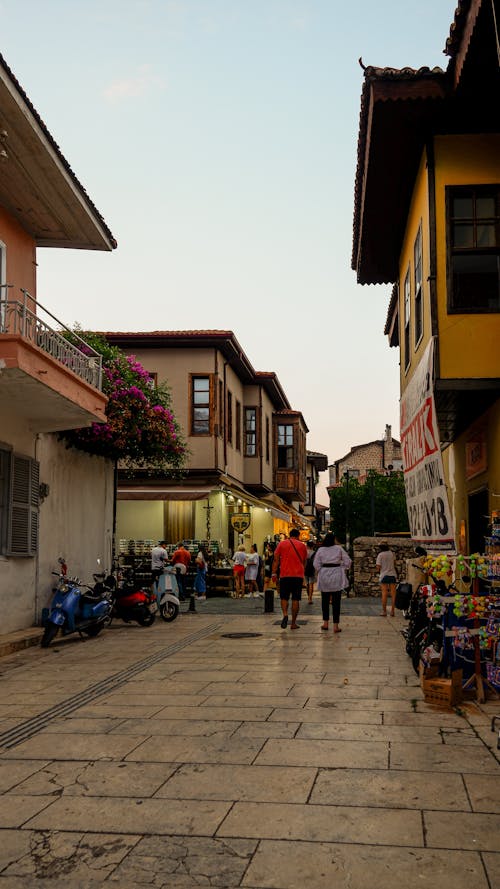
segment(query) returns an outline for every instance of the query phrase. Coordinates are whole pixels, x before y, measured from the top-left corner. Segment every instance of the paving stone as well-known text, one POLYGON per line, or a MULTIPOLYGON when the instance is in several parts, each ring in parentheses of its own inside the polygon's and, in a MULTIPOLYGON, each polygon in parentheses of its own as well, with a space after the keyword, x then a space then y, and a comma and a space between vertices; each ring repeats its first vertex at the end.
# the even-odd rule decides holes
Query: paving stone
POLYGON ((0 828, 12 828, 19 827, 44 808, 53 801, 53 797, 49 796, 27 796, 4 794, 0 796, 0 828))
POLYGON ((482 857, 489 880, 491 889, 497 889, 500 885, 500 854, 498 853, 483 852, 481 857, 482 857))
POLYGON ((61 733, 65 734, 70 733, 79 733, 86 734, 105 733, 110 732, 125 721, 121 718, 94 717, 83 718, 79 716, 71 716, 52 720, 49 724, 44 727, 44 733, 61 733))
POLYGON ((261 739, 222 737, 199 738, 176 736, 169 739, 168 744, 162 745, 158 743, 154 744, 149 740, 136 747, 127 758, 128 761, 141 761, 149 759, 153 759, 159 762, 229 763, 238 764, 248 764, 253 761, 265 742, 261 739))
POLYGON ((267 721, 265 722, 247 722, 241 723, 240 727, 234 732, 233 737, 276 738, 280 738, 285 739, 294 737, 299 729, 300 722, 286 722, 280 723, 267 721))
POLYGON ((155 797, 181 799, 206 799, 301 803, 306 803, 316 775, 316 768, 294 768, 292 773, 288 766, 242 766, 211 764, 185 764, 156 792, 155 797))
POLYGON ((207 719, 221 721, 236 721, 241 722, 246 720, 251 721, 264 721, 272 714, 273 709, 269 704, 266 706, 243 706, 240 698, 237 706, 220 706, 201 709, 196 707, 178 706, 171 706, 163 708, 155 714, 157 718, 164 719, 187 719, 200 720, 206 712, 207 719))
MULTIPOLYGON (((442 739, 439 727, 427 727, 415 728, 408 726, 369 725, 349 723, 334 724, 330 723, 304 723, 297 732, 295 737, 299 739, 323 739, 361 741, 404 741, 427 744, 431 742, 440 743, 442 739)), ((468 736, 470 745, 478 744, 477 738, 472 733, 468 736)))
POLYGON ((4 761, 0 761, 0 794, 10 790, 41 769, 49 763, 46 761, 34 760, 4 761))
POLYGON ((448 812, 445 819, 434 812, 424 812, 424 818, 426 829, 426 845, 431 848, 466 849, 500 852, 500 815, 476 813, 454 812, 448 812))
POLYGON ((403 886, 413 889, 420 886, 438 887, 451 886, 455 889, 489 889, 480 856, 470 852, 458 852, 451 855, 445 851, 414 848, 393 848, 370 845, 323 843, 307 843, 262 841, 240 885, 254 889, 302 889, 305 885, 319 889, 399 889, 403 886))
POLYGON ((219 736, 224 737, 232 734, 242 723, 238 721, 203 719, 161 719, 153 717, 149 719, 134 719, 124 720, 113 730, 113 734, 118 734, 142 736, 173 736, 177 735, 207 737, 219 736))
POLYGON ((56 742, 52 733, 40 733, 35 736, 19 744, 10 750, 3 751, 1 755, 2 759, 48 759, 56 757, 61 760, 118 759, 123 757, 143 740, 139 738, 106 734, 59 734, 56 742))
POLYGON ((134 886, 161 886, 186 889, 203 886, 226 887, 232 889, 239 885, 257 845, 254 840, 195 837, 170 838, 164 837, 146 837, 140 841, 121 865, 117 867, 107 882, 121 887, 129 882, 134 886))
POLYGON ((162 799, 85 797, 73 798, 65 796, 58 799, 24 825, 30 829, 84 831, 91 824, 94 832, 125 833, 134 833, 140 824, 150 834, 167 835, 176 834, 183 835, 212 836, 230 808, 231 803, 216 801, 190 801, 189 806, 178 800, 170 800, 167 806, 162 799))
MULTIPOLYGON (((294 738, 286 744, 286 761, 289 766, 301 766, 307 764, 311 766, 330 768, 346 767, 363 768, 371 767, 383 769, 388 768, 388 744, 384 742, 367 742, 359 741, 354 744, 349 741, 311 740, 303 740, 294 738)), ((258 765, 281 765, 284 757, 283 743, 276 739, 268 739, 254 762, 258 765)))
POLYGON ((74 885, 74 880, 85 881, 85 886, 91 885, 91 881, 103 882, 138 842, 140 837, 131 835, 58 832, 44 833, 33 831, 1 831, 0 836, 0 865, 3 869, 1 874, 0 885, 16 885, 11 882, 13 877, 23 878, 25 887, 32 885, 31 878, 42 881, 42 885, 53 885, 63 879, 68 887, 74 885))
MULTIPOLYGON (((402 744, 397 742, 391 745, 390 762, 390 769, 418 770, 438 772, 442 771, 455 772, 461 772, 468 771, 468 761, 463 749, 449 745, 423 744, 402 744)), ((488 751, 484 747, 473 750, 474 768, 477 773, 498 773, 498 765, 488 751)))
POLYGON ((439 779, 439 793, 436 792, 436 780, 433 774, 426 773, 365 769, 320 769, 310 797, 310 803, 331 805, 372 806, 385 808, 455 810, 470 811, 470 807, 461 776, 457 774, 442 774, 439 779))
POLYGON ((69 762, 53 763, 43 768, 17 786, 11 793, 28 795, 53 794, 73 796, 129 796, 150 797, 174 773, 178 766, 161 763, 145 762, 98 762, 69 762))
POLYGON ((384 845, 405 846, 411 836, 413 846, 423 845, 422 825, 420 812, 407 810, 360 807, 310 805, 237 802, 217 832, 217 836, 328 842, 363 842, 384 845))
MULTIPOLYGON (((500 814, 500 776, 464 774, 463 778, 471 801, 473 811, 478 812, 487 812, 500 814)), ((470 769, 475 768, 473 759, 469 764, 470 769)))
POLYGON ((350 710, 351 702, 347 705, 339 704, 329 701, 326 707, 315 707, 300 709, 275 709, 268 718, 270 722, 298 721, 303 724, 340 723, 382 725, 382 714, 372 711, 350 710))

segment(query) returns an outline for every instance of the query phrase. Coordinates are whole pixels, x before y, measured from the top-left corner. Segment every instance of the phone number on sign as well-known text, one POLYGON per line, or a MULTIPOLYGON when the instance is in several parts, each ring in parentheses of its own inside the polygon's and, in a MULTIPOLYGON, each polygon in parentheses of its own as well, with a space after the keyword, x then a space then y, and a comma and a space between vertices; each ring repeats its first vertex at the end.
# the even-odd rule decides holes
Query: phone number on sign
POLYGON ((447 535, 449 530, 444 501, 441 497, 435 497, 430 501, 418 502, 409 505, 409 518, 412 537, 420 537, 431 538, 436 536, 443 537, 447 535))

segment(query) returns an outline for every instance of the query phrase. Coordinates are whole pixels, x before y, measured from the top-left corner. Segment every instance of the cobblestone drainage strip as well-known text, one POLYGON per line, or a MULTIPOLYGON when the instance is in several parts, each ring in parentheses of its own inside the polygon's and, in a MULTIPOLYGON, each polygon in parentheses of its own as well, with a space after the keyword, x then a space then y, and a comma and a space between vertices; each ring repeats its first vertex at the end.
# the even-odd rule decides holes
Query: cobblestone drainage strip
POLYGON ((221 634, 221 638, 236 639, 241 639, 261 637, 264 634, 256 632, 235 632, 233 633, 227 633, 221 634))
POLYGON ((189 645, 211 634, 220 627, 220 623, 214 623, 187 636, 183 639, 142 660, 132 664, 119 672, 107 677, 95 684, 39 714, 0 734, 0 747, 8 749, 16 746, 41 731, 54 719, 58 717, 66 716, 106 694, 124 685, 132 678, 157 663, 161 662, 189 645))

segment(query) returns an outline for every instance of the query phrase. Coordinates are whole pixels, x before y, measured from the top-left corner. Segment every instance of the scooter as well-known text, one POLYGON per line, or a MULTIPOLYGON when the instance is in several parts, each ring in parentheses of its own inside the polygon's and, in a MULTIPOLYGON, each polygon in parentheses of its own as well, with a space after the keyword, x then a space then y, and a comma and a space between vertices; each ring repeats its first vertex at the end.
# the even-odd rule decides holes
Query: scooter
POLYGON ((58 579, 49 611, 44 622, 45 629, 41 642, 41 647, 47 648, 60 629, 65 636, 77 631, 82 636, 94 637, 99 634, 110 617, 112 604, 110 599, 106 592, 99 593, 87 585, 82 585, 77 577, 67 578, 67 566, 64 559, 59 558, 60 572, 52 572, 58 579))
POLYGON ((164 570, 159 579, 157 592, 159 612, 163 620, 167 622, 171 622, 176 619, 180 611, 180 600, 178 596, 178 589, 176 567, 172 566, 167 566, 164 570))
POLYGON ((112 611, 111 618, 117 617, 127 623, 135 621, 142 626, 150 626, 154 623, 156 611, 158 610, 157 597, 155 593, 137 583, 135 579, 135 573, 133 568, 127 568, 118 575, 118 581, 111 575, 104 581, 104 585, 111 584, 111 580, 115 581, 112 590, 108 587, 112 603, 112 611))

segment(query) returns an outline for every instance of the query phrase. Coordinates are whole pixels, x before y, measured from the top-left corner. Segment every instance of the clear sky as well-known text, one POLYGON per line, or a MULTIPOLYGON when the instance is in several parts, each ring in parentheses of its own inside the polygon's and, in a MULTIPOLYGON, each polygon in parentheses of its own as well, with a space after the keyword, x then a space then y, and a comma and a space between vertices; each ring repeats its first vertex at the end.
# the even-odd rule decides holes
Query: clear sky
MULTIPOLYGON (((455 0, 202 0, 0 0, 2 31, 0 50, 119 243, 113 254, 39 249, 38 299, 66 324, 102 330, 232 329, 256 370, 275 371, 294 409, 301 410, 309 427, 308 448, 338 460, 354 445, 382 437, 387 422, 399 437, 398 351, 389 348, 383 332, 390 292, 389 287, 359 286, 350 268, 354 185, 362 76, 359 56, 367 66, 447 66, 443 50, 454 15, 455 0)), ((322 487, 317 500, 327 503, 322 487)))

